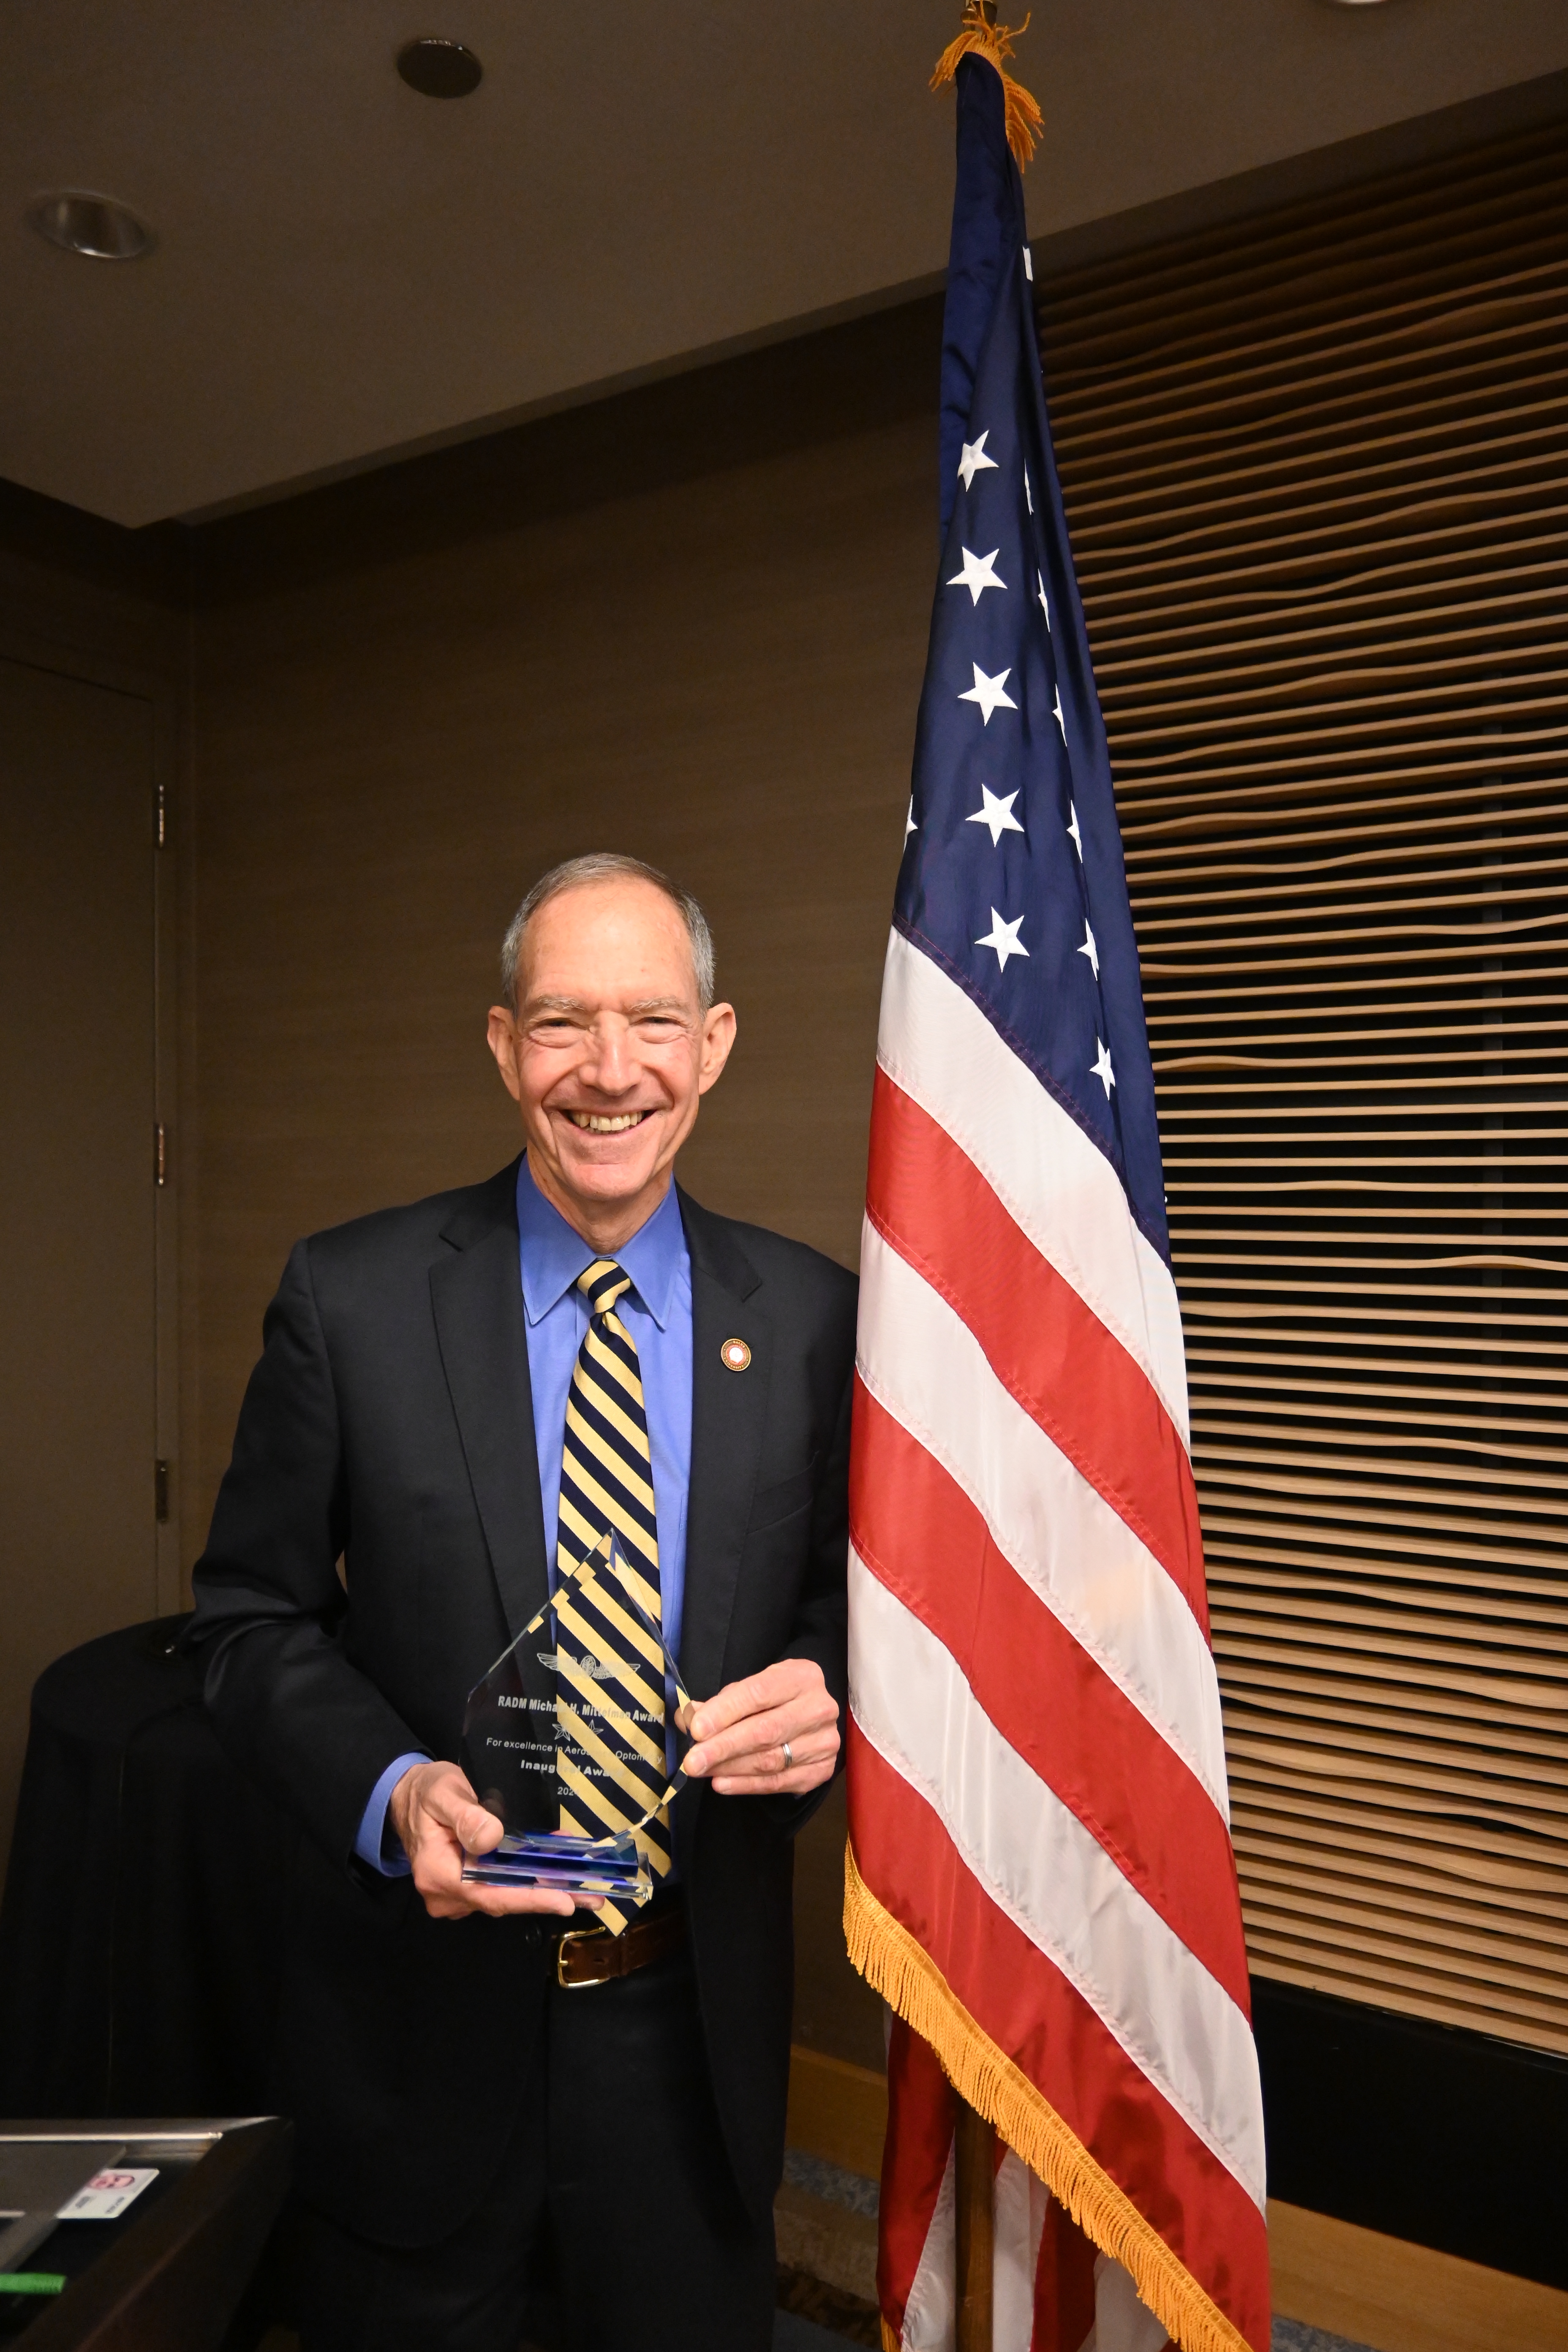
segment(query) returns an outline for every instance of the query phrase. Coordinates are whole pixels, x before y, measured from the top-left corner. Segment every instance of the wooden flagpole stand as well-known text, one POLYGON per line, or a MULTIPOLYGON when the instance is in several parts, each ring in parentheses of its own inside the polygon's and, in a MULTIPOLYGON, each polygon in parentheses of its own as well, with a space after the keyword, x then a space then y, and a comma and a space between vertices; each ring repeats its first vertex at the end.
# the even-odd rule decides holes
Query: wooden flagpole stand
POLYGON ((955 2130, 956 2284, 956 2352, 993 2352, 994 2185, 995 2164, 995 2135, 990 2124, 965 2102, 960 2101, 955 2130))

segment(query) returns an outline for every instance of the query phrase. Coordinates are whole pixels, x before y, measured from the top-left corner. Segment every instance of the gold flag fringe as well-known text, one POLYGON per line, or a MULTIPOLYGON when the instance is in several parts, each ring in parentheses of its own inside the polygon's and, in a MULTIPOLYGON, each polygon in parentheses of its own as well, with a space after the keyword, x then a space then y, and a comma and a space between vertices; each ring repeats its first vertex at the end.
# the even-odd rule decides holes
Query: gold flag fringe
MULTIPOLYGON (((851 1847, 847 1843, 844 1925, 850 1959, 869 1983, 931 2046, 955 2088, 1057 2197, 1099 2250, 1127 2268, 1140 2294, 1183 2352, 1252 2352, 1246 2339, 1023 2073, 987 2036, 954 1995, 932 1959, 861 1881, 851 1847)), ((882 2325, 883 2352, 901 2352, 885 2320, 882 2325)))
POLYGON ((1004 85, 1005 130, 1008 143, 1021 171, 1028 168, 1044 120, 1036 99, 1006 71, 1004 60, 1014 55, 1013 41, 1026 30, 1032 11, 1016 28, 996 24, 994 0, 964 0, 962 32, 942 54, 929 85, 933 91, 953 79, 960 60, 967 53, 984 57, 997 69, 1004 85))

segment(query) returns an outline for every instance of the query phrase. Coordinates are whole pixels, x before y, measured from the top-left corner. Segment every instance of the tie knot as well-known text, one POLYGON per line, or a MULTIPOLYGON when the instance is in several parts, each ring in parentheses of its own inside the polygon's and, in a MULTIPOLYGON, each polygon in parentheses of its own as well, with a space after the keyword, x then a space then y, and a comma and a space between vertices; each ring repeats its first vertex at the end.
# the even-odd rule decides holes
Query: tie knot
POLYGON ((608 1314, 632 1286, 631 1278, 615 1260, 600 1258, 590 1265, 578 1278, 576 1286, 589 1301, 595 1315, 608 1314))

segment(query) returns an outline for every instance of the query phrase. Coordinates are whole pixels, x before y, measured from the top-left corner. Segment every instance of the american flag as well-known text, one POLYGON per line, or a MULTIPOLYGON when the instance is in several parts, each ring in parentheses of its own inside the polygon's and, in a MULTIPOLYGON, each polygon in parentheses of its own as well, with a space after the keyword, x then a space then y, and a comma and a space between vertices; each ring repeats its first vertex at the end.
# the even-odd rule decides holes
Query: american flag
POLYGON ((1169 1255, 1153 1085, 1107 748, 1057 479, 1038 362, 1021 184, 1006 142, 998 68, 972 56, 959 68, 959 174, 944 352, 943 540, 880 1019, 863 1259, 851 1505, 848 1935, 852 1956, 896 2011, 879 2273, 886 2341, 912 2352, 952 2344, 952 2083, 997 2126, 995 2352, 1150 2352, 1167 2338, 1205 2352, 1267 2352, 1269 2322, 1262 2116, 1188 1431, 1183 1334, 1169 1255))

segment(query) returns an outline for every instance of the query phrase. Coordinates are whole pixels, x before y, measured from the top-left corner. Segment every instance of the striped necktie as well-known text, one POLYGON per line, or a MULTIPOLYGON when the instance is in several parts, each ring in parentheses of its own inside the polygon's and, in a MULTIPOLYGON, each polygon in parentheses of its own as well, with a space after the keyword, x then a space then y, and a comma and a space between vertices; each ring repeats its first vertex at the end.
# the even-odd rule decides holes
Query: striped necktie
MULTIPOLYGON (((563 1579, 614 1534, 634 1598, 655 1628, 662 1624, 657 1522, 646 1412, 636 1342, 615 1309, 632 1280, 614 1260, 599 1258, 579 1276, 577 1286, 593 1310, 575 1365, 567 1402, 558 1522, 557 1570, 563 1579)), ((634 1718, 620 1751, 592 1779, 574 1769, 567 1748, 592 1750, 592 1731, 564 1693, 558 1700, 558 1720, 569 1738, 560 1752, 562 1831, 599 1837, 634 1826, 667 1787, 665 1672, 654 1641, 630 1613, 595 1607, 583 1594, 558 1587, 556 1644, 566 1685, 594 1691, 634 1718)), ((672 1856, 667 1807, 637 1831, 637 1842, 657 1883, 668 1874, 672 1856)), ((597 1916, 615 1934, 626 1925, 626 1913, 606 1900, 597 1916)))

